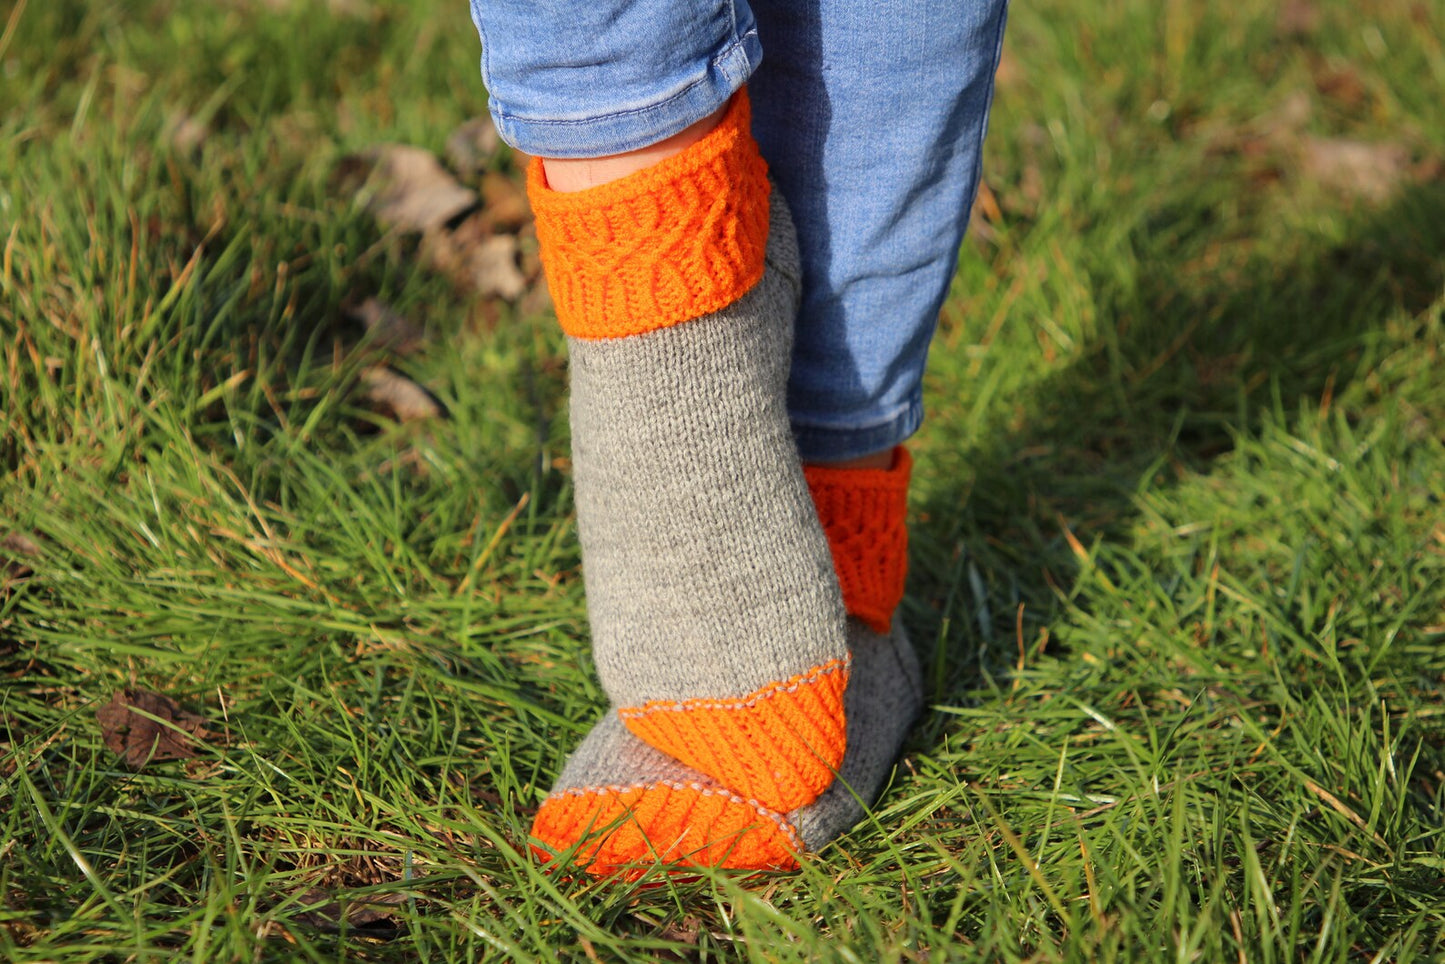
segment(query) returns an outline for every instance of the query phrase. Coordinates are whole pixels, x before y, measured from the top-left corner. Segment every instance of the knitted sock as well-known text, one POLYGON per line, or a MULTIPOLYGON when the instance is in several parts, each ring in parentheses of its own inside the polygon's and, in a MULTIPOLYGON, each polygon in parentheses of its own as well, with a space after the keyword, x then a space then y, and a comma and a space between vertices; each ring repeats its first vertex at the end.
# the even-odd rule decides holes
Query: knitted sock
POLYGON ((917 662, 900 625, 892 625, 892 616, 902 592, 906 561, 906 531, 903 520, 910 461, 901 447, 890 470, 808 470, 808 478, 835 558, 850 614, 848 636, 853 668, 845 699, 848 731, 847 750, 836 781, 815 801, 785 814, 729 789, 645 744, 609 714, 569 759, 555 788, 540 807, 533 826, 534 849, 543 860, 561 853, 593 875, 638 876, 654 863, 759 870, 794 869, 801 851, 816 850, 859 820, 880 789, 922 699, 917 662))
MULTIPOLYGON (((603 685, 627 730, 741 797, 783 813, 814 801, 832 781, 845 747, 843 695, 848 674, 846 631, 838 585, 795 450, 785 408, 785 391, 800 280, 796 240, 784 204, 771 195, 765 166, 750 135, 748 101, 740 93, 715 129, 678 155, 610 184, 566 195, 548 189, 540 162, 529 171, 529 187, 544 264, 570 353, 574 485, 594 656, 603 685)), ((581 755, 610 753, 611 744, 586 743, 581 755)))

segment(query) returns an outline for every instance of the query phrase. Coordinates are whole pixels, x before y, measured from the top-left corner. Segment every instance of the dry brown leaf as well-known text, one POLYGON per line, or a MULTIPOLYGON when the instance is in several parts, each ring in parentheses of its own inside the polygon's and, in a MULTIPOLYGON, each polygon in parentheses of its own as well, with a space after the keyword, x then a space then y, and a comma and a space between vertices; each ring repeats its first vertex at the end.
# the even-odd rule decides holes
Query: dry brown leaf
MULTIPOLYGON (((325 5, 328 13, 359 18, 371 16, 373 12, 373 4, 368 0, 326 0, 325 5)), ((314 0, 230 0, 232 5, 243 8, 251 4, 257 4, 273 11, 282 11, 299 6, 304 2, 308 3, 314 0)))
POLYGON ((364 207, 384 226, 405 231, 423 232, 442 226, 475 205, 478 199, 475 192, 460 185, 430 151, 409 145, 387 144, 373 147, 343 161, 342 168, 347 173, 359 167, 370 168, 360 192, 364 207))
POLYGON ((526 280, 518 266, 518 242, 514 235, 498 234, 487 239, 473 249, 470 258, 471 279, 474 290, 482 294, 495 294, 508 300, 515 300, 526 291, 526 280))
POLYGON ((509 234, 489 234, 481 218, 474 217, 466 220, 453 231, 433 231, 423 237, 422 255, 430 266, 450 276, 461 288, 483 296, 497 296, 509 300, 516 300, 526 291, 527 281, 518 265, 518 238, 509 234))
POLYGON ((403 894, 393 893, 347 899, 344 903, 324 888, 312 887, 298 897, 298 903, 308 909, 292 917, 294 922, 328 931, 340 930, 343 920, 349 929, 362 928, 371 931, 386 931, 394 929, 399 925, 395 907, 405 899, 403 894))
POLYGON ((151 762, 193 758, 198 754, 200 742, 212 739, 216 736, 205 728, 203 718, 183 710, 169 697, 148 691, 128 689, 114 693, 108 703, 98 708, 96 714, 106 747, 122 757, 127 766, 138 769, 151 762))
POLYGON ((364 328, 369 337, 369 347, 404 355, 416 350, 424 341, 424 333, 420 327, 385 303, 374 297, 368 297, 358 304, 347 309, 346 313, 364 328))
POLYGON ((1339 67, 1319 70, 1313 75, 1316 88, 1322 96, 1347 110, 1358 110, 1364 106, 1369 96, 1369 92, 1359 72, 1350 64, 1339 67))
POLYGON ((1297 89, 1290 92, 1270 113, 1265 116, 1259 126, 1259 135, 1267 138, 1278 139, 1295 135, 1311 121, 1314 111, 1313 100, 1307 90, 1297 89))
POLYGON ((26 534, 19 532, 12 532, 0 539, 0 584, 7 584, 11 581, 32 575, 33 569, 24 559, 38 557, 41 551, 39 545, 26 534))
POLYGON ((1276 19, 1276 30, 1281 37, 1301 39, 1311 36, 1318 30, 1321 19, 1320 11, 1314 0, 1287 0, 1281 6, 1276 19))
POLYGON ((480 187, 483 205, 481 215, 487 226, 494 232, 517 232, 530 220, 531 214, 530 206, 523 186, 516 178, 496 173, 490 173, 481 178, 480 187))
POLYGON ((1327 189, 1374 203, 1386 201, 1410 178, 1412 165, 1411 152, 1405 146, 1395 143, 1372 143, 1340 138, 1305 136, 1300 143, 1300 169, 1302 174, 1327 189))
POLYGON ((1023 78, 1023 70, 1018 58, 1013 54, 1010 44, 1005 44, 1000 56, 995 75, 995 84, 1003 89, 1014 86, 1021 82, 1023 78))
POLYGON ((164 137, 179 154, 192 154, 205 140, 209 134, 208 126, 188 113, 181 111, 172 115, 167 124, 164 137))
POLYGON ((980 181, 974 203, 973 216, 987 219, 991 223, 1000 223, 1004 218, 998 201, 991 187, 984 181, 980 181))
POLYGON ((483 115, 464 123, 449 136, 444 151, 448 164, 460 178, 469 181, 484 169, 501 146, 501 141, 490 115, 483 115))
POLYGON ((362 372, 362 382, 368 399, 401 422, 447 417, 446 408, 432 393, 408 377, 387 366, 375 366, 362 372))

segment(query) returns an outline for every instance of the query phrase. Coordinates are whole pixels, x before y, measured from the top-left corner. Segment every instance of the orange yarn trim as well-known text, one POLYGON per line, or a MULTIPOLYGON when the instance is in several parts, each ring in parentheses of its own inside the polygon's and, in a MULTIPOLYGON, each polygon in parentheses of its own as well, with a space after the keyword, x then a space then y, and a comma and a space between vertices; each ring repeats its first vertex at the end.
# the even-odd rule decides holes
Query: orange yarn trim
POLYGON ((653 166, 613 182, 578 192, 560 193, 548 188, 541 160, 534 159, 528 170, 528 193, 535 216, 541 256, 558 319, 569 336, 591 339, 624 337, 674 325, 727 307, 754 286, 762 276, 769 224, 769 185, 766 166, 750 133, 750 107, 745 90, 738 93, 719 124, 695 144, 653 166))
POLYGON ((894 612, 903 596, 907 570, 907 493, 912 464, 908 450, 898 445, 891 469, 838 469, 806 465, 803 469, 831 550, 847 612, 866 623, 878 633, 889 633, 894 612))
POLYGON ((784 818, 739 795, 698 783, 663 782, 639 785, 595 787, 556 792, 542 803, 534 820, 532 851, 544 862, 575 846, 571 860, 595 877, 618 875, 634 880, 659 862, 685 868, 702 866, 752 870, 793 870, 798 866, 797 855, 804 848, 795 831, 784 818))
POLYGON ((654 747, 775 812, 784 814, 813 801, 832 783, 847 747, 843 699, 848 677, 849 661, 837 658, 784 681, 772 683, 737 700, 650 701, 640 707, 620 708, 618 714, 628 729, 654 747))

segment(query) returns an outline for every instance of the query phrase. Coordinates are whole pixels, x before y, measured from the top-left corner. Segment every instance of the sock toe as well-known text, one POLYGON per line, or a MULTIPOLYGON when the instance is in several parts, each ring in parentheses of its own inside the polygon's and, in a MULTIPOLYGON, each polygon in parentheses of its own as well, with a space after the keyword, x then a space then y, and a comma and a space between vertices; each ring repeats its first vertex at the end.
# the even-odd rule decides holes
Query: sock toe
POLYGON ((534 852, 544 861, 570 850, 572 863, 594 876, 638 877, 653 865, 755 870, 795 870, 802 842, 784 818, 722 788, 696 781, 688 783, 654 782, 640 785, 573 788, 550 795, 539 809, 533 825, 534 852))
POLYGON ((802 841, 782 814, 724 788, 638 739, 622 725, 615 712, 604 715, 566 764, 555 788, 542 804, 533 822, 534 852, 544 861, 569 853, 569 862, 596 876, 621 875, 635 878, 658 863, 681 867, 715 867, 752 870, 783 870, 795 868, 802 841))

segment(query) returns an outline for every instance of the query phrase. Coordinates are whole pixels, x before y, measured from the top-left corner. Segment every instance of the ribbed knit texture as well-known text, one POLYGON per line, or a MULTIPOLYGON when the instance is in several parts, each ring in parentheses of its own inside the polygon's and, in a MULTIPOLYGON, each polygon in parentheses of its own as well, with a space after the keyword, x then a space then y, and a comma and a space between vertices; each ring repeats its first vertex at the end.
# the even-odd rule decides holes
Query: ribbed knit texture
POLYGON ((600 721, 569 760, 556 786, 540 807, 533 824, 534 850, 544 861, 578 844, 571 861, 596 876, 638 876, 648 865, 660 862, 680 867, 703 866, 764 870, 787 870, 797 867, 796 854, 802 850, 801 840, 785 818, 691 770, 632 735, 614 715, 600 721))
POLYGON ((742 700, 653 701, 640 707, 619 709, 619 717, 631 731, 655 747, 714 777, 725 786, 746 788, 750 796, 786 808, 799 806, 819 796, 832 782, 846 743, 843 706, 849 666, 847 660, 836 660, 791 679, 772 684, 742 700))
POLYGON ((741 90, 718 125, 689 149, 633 175, 582 192, 562 193, 548 188, 541 160, 534 160, 528 172, 528 188, 549 287, 563 331, 575 338, 615 338, 654 330, 714 312, 736 301, 761 278, 769 229, 767 168, 750 134, 750 110, 746 92, 741 90))
POLYGON ((842 469, 806 466, 805 475, 832 554, 846 610, 878 633, 889 633, 892 617, 903 596, 907 571, 907 493, 912 464, 908 451, 899 445, 894 451, 894 462, 890 469, 842 469))
POLYGON ((921 701, 918 664, 900 625, 887 635, 877 634, 858 620, 849 620, 849 642, 854 670, 846 695, 849 736, 847 751, 836 780, 816 801, 783 815, 731 791, 655 749, 624 728, 616 716, 604 717, 569 759, 552 793, 542 802, 533 824, 534 850, 544 861, 570 851, 572 863, 597 876, 636 877, 658 862, 682 869, 704 865, 745 870, 785 870, 794 868, 802 851, 816 851, 860 820, 881 789, 921 701))

